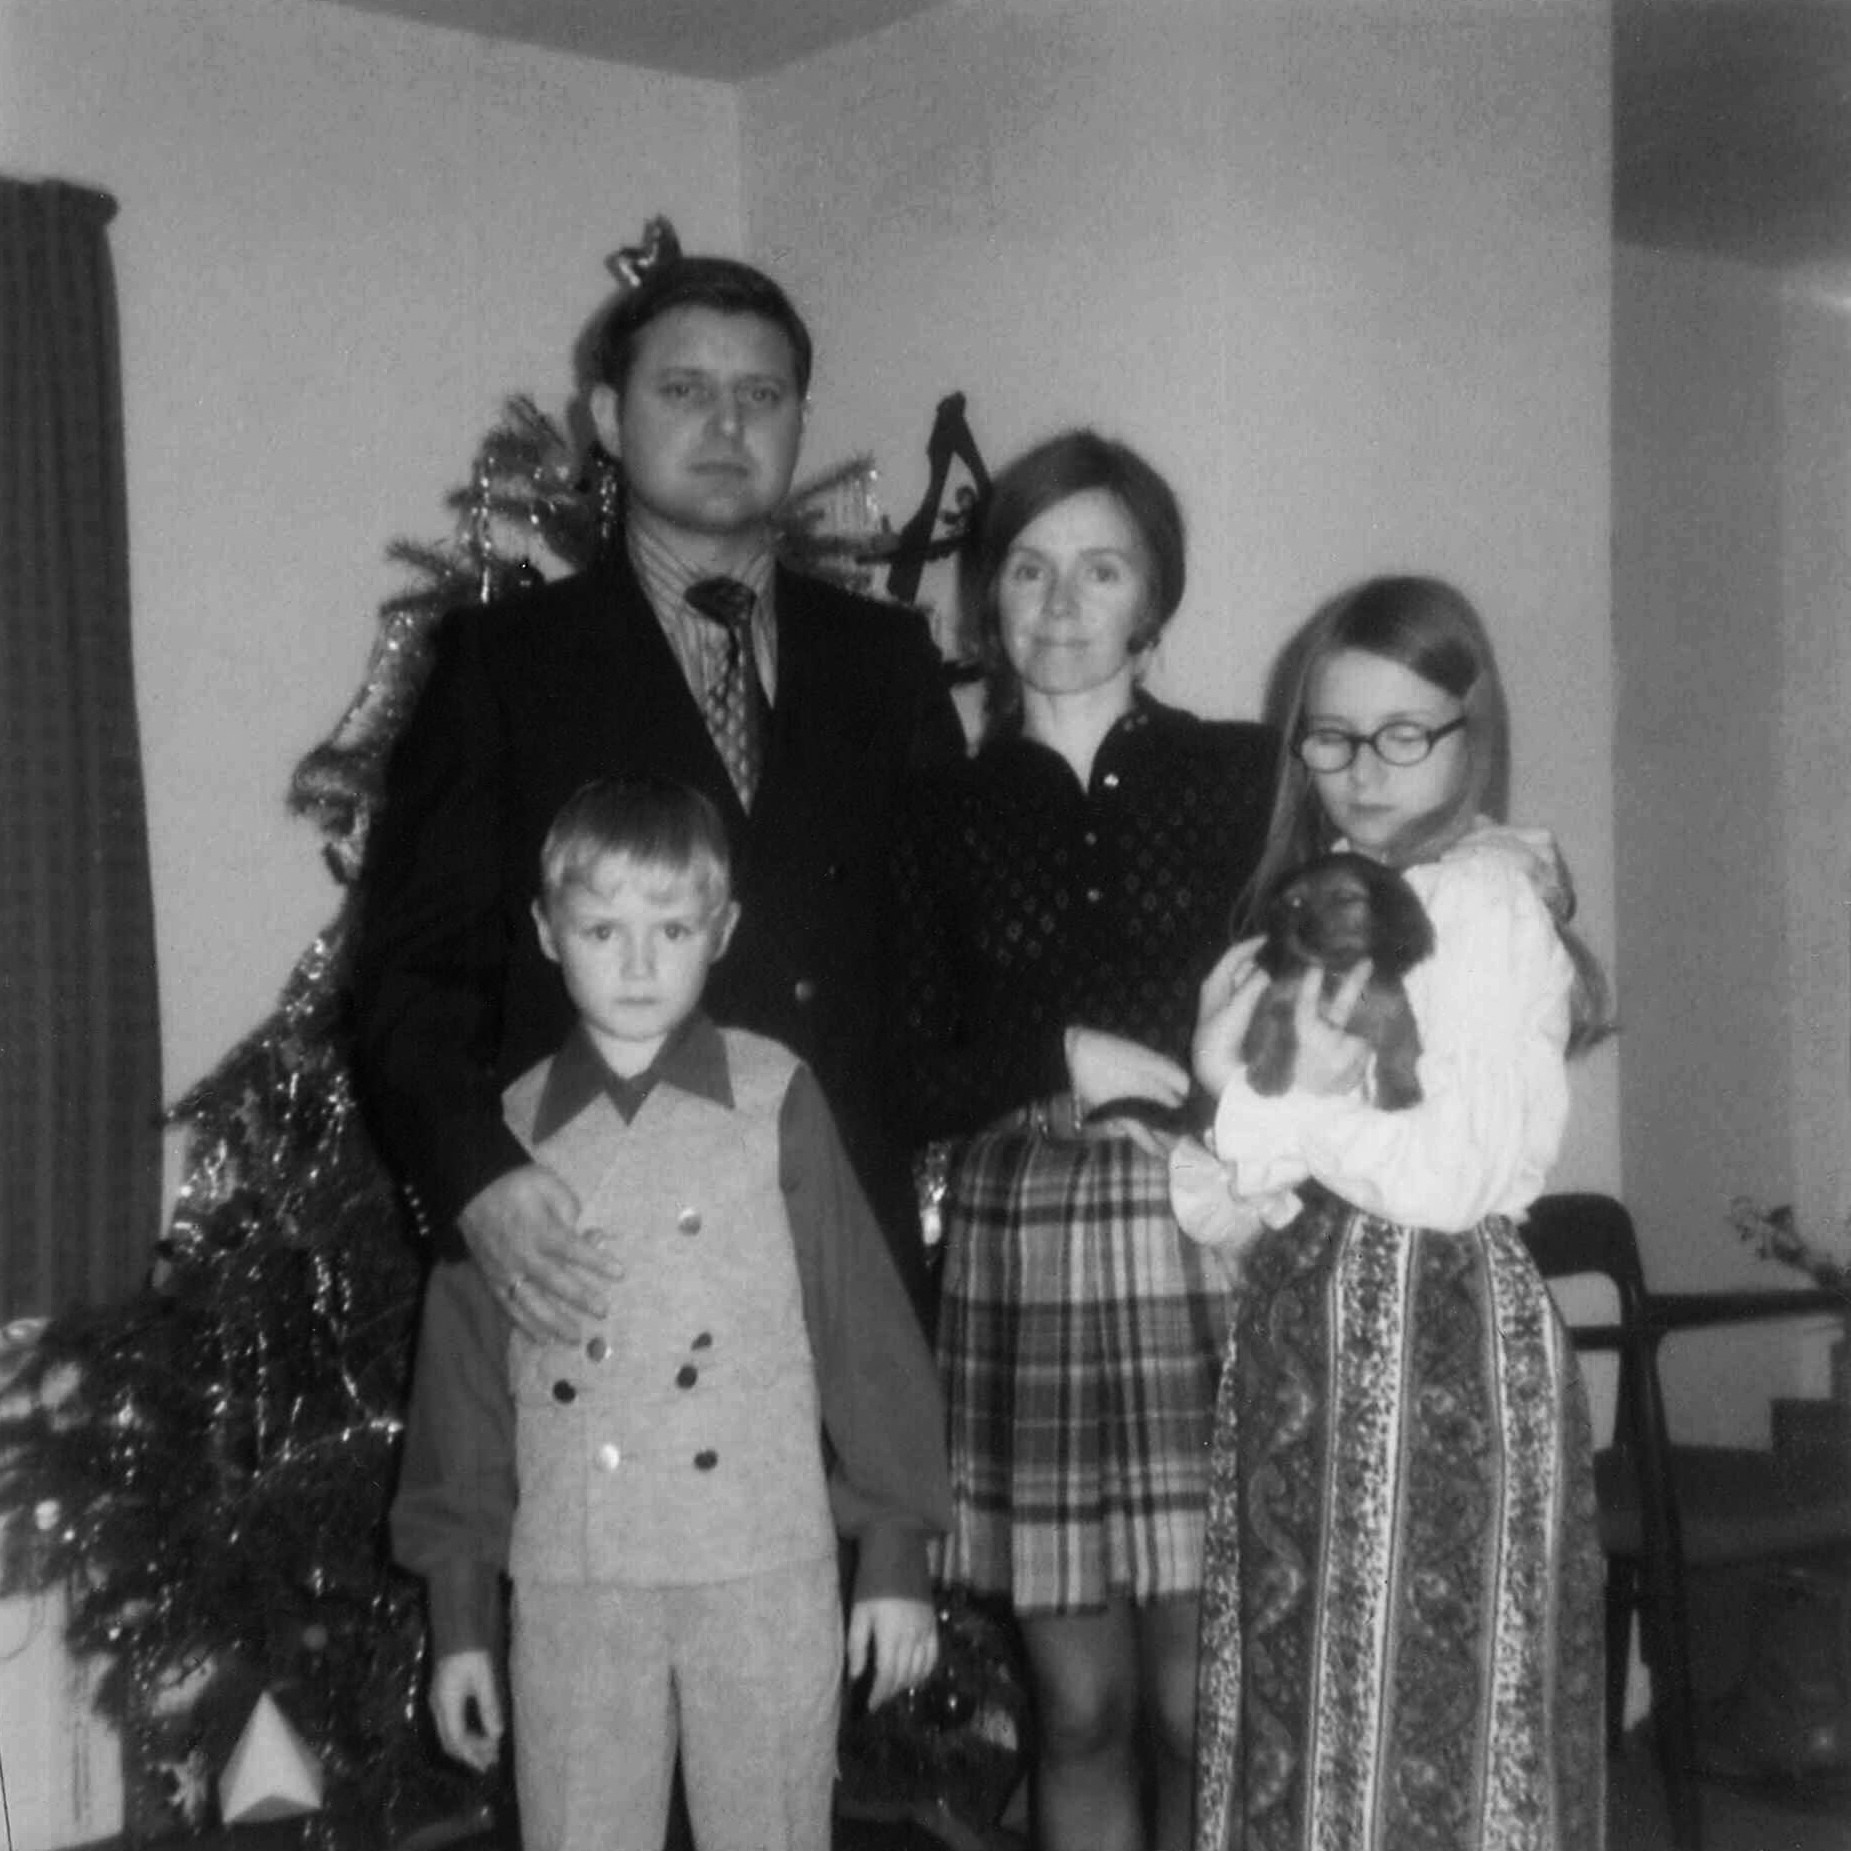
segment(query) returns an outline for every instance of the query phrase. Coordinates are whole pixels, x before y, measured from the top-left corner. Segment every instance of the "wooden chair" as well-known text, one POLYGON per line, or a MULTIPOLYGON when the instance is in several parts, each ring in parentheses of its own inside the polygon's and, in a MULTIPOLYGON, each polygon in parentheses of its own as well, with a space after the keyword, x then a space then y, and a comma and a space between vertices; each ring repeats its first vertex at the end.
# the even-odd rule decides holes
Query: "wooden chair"
POLYGON ((1701 1851, 1700 1767, 1690 1663, 1686 1569, 1756 1561, 1851 1543, 1851 1460, 1843 1471, 1794 1472, 1772 1450, 1673 1444, 1669 1433, 1656 1359, 1662 1342, 1676 1334, 1778 1318, 1851 1312, 1844 1298, 1819 1289, 1655 1294, 1647 1290, 1632 1219, 1621 1202, 1600 1194, 1555 1194, 1535 1203, 1522 1233, 1541 1272, 1552 1280, 1593 1273, 1610 1281, 1618 1304, 1615 1323, 1573 1327, 1577 1349, 1618 1357, 1616 1432, 1595 1459, 1602 1539, 1609 1565, 1607 1596, 1607 1706, 1609 1746, 1620 1746, 1632 1621, 1640 1621, 1642 1653, 1653 1677, 1653 1727, 1675 1842, 1681 1851, 1701 1851))

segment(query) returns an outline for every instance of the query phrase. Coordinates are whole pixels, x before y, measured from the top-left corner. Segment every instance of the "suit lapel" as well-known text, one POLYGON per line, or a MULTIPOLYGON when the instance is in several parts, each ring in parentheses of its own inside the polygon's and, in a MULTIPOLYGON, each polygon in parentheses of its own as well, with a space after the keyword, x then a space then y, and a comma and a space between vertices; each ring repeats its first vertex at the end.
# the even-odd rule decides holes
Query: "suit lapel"
POLYGON ((596 727, 606 739, 615 728, 624 742, 617 756, 624 762, 691 783, 711 796, 734 821, 745 815, 677 657, 626 555, 619 550, 607 575, 600 574, 582 611, 588 648, 586 663, 590 685, 606 690, 602 702, 586 703, 584 684, 567 688, 572 711, 597 706, 596 727))

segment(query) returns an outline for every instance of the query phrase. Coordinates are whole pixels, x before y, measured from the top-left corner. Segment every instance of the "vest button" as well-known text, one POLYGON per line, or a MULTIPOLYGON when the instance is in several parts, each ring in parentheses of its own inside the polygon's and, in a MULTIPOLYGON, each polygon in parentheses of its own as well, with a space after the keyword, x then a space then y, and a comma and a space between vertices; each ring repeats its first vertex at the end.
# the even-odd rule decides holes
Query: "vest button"
POLYGON ((793 995, 798 1004, 807 1005, 813 1001, 817 992, 817 983, 808 977, 797 980, 793 987, 793 995))
POLYGON ((586 1343, 586 1355, 593 1363, 602 1363, 609 1357, 610 1347, 606 1339, 601 1336, 594 1336, 586 1343))
POLYGON ((677 1386, 685 1390, 693 1387, 698 1379, 698 1371, 693 1364, 684 1364, 677 1372, 675 1379, 677 1386))
POLYGON ((710 1332, 702 1331, 692 1340, 691 1348, 698 1350, 703 1350, 711 1348, 713 1344, 713 1338, 710 1332))
POLYGON ((577 1390, 573 1383, 568 1380, 561 1379, 555 1382, 551 1391, 555 1401, 561 1404, 569 1404, 576 1399, 577 1390))
POLYGON ((701 1231, 702 1219, 700 1213, 692 1208, 685 1208, 677 1215, 677 1227, 683 1233, 689 1235, 697 1234, 701 1231))
POLYGON ((703 1449, 694 1456, 693 1462, 696 1468, 704 1472, 712 1470, 717 1464, 718 1460, 717 1452, 711 1449, 703 1449))
POLYGON ((619 1468, 621 1461, 621 1450, 617 1444, 608 1442, 598 1447, 595 1457, 598 1468, 607 1473, 615 1472, 619 1468))

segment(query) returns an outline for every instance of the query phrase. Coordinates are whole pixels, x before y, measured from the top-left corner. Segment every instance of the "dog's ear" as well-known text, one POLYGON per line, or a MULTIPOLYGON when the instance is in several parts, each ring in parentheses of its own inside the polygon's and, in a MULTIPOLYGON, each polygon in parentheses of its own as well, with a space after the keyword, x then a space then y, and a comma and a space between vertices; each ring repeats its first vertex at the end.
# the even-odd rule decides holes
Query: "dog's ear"
POLYGON ((1377 958, 1388 960, 1399 974, 1425 959, 1435 949, 1432 925, 1415 891, 1397 871, 1379 867, 1373 900, 1377 958))
POLYGON ((1277 977, 1300 962, 1293 948, 1295 917, 1303 906, 1302 875, 1295 874, 1276 887, 1265 903, 1258 922, 1265 941, 1255 961, 1269 976, 1277 977))

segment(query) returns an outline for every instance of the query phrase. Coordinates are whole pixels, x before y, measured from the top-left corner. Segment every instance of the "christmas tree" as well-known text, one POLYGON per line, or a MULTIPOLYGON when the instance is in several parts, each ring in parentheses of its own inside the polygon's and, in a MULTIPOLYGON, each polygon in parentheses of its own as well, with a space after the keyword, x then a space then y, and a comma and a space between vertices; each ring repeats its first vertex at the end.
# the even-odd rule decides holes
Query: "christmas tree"
MULTIPOLYGON (((365 840, 390 741, 417 694, 435 617, 463 601, 496 596, 536 574, 532 548, 564 570, 588 564, 614 520, 615 476, 597 460, 580 471, 555 426, 520 399, 480 449, 450 544, 392 548, 418 582, 386 605, 364 685, 335 732, 296 769, 290 805, 320 827, 328 866, 348 894, 333 923, 297 963, 277 1009, 172 1110, 190 1134, 185 1179, 147 1286, 125 1303, 53 1318, 22 1361, 0 1427, 0 1497, 9 1511, 7 1588, 66 1590, 70 1652, 107 1661, 98 1702, 124 1733, 133 1831, 203 1823, 239 1735, 266 1691, 300 1738, 323 1794, 312 1832, 331 1847, 431 1842, 430 1822, 486 1815, 484 1785, 439 1755, 422 1714, 425 1632, 418 1584, 391 1568, 383 1544, 415 1327, 420 1264, 395 1188, 365 1134, 350 1078, 343 958, 365 840)), ((238 1803, 249 1817, 288 1807, 259 1778, 238 1803)))

